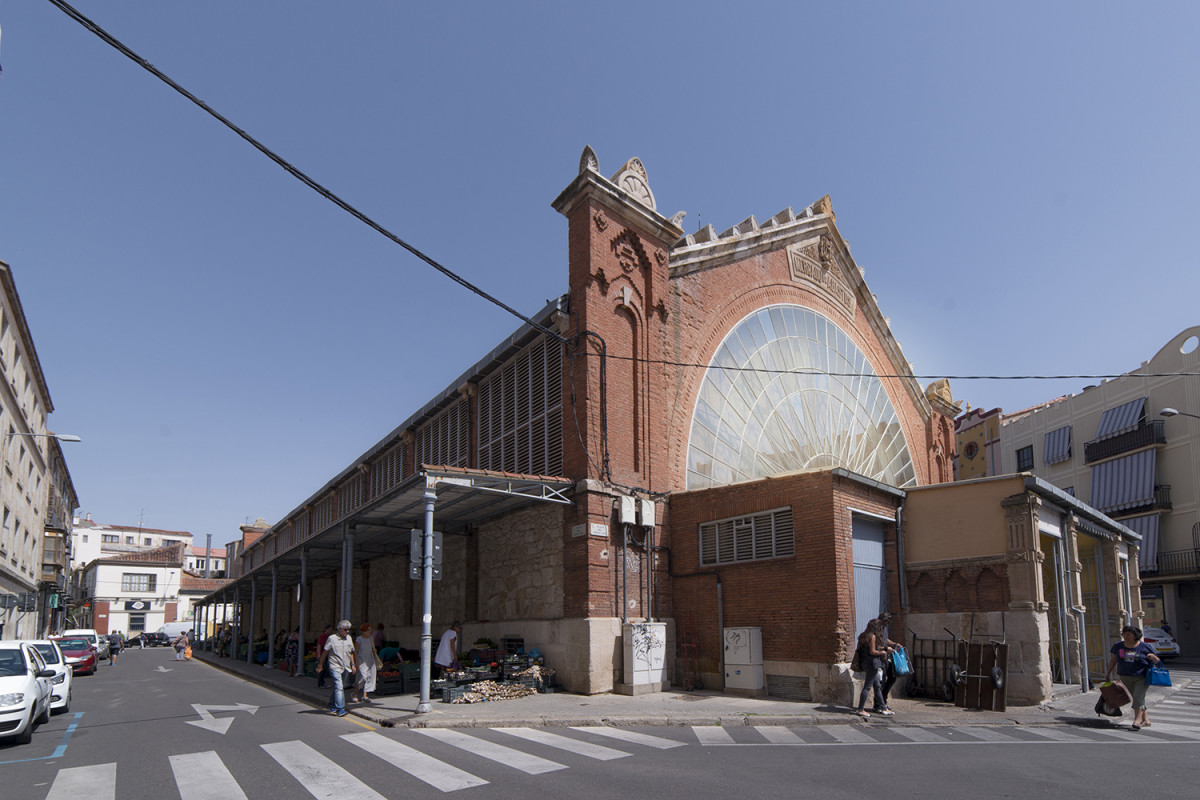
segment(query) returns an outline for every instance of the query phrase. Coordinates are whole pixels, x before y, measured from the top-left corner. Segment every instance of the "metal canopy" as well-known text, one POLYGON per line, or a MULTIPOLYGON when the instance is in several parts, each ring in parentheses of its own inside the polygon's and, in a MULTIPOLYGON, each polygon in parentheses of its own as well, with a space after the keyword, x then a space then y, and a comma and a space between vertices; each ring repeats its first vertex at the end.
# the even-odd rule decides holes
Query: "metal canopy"
POLYGON ((277 572, 277 587, 291 587, 300 582, 302 549, 308 552, 307 576, 310 580, 342 569, 342 526, 349 526, 354 534, 354 563, 388 555, 405 555, 409 550, 410 530, 423 528, 426 488, 434 489, 437 497, 434 515, 436 529, 448 535, 464 535, 469 527, 538 502, 572 504, 567 494, 575 482, 561 477, 533 476, 462 468, 423 466, 420 471, 385 495, 366 505, 329 527, 206 596, 205 602, 221 603, 237 587, 241 587, 243 600, 248 598, 251 584, 260 597, 269 597, 273 567, 277 572))

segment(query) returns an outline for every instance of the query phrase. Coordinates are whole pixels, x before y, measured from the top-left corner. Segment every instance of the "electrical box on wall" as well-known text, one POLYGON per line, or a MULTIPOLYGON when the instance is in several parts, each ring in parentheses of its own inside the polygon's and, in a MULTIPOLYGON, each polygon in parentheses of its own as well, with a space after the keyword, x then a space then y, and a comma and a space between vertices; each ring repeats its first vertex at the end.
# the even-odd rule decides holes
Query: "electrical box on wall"
POLYGON ((618 521, 621 524, 625 524, 634 525, 638 524, 636 516, 636 502, 634 497, 619 497, 616 501, 618 521))
POLYGON ((656 523, 655 520, 655 506, 653 500, 643 499, 638 500, 639 506, 640 525, 644 527, 654 527, 656 523))

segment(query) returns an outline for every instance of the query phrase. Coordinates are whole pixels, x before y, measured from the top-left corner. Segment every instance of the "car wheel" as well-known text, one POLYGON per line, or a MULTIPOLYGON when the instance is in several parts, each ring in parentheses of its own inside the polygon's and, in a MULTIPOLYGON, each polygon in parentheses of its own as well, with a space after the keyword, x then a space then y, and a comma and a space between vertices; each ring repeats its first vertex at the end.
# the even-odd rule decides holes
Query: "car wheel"
POLYGON ((940 696, 944 702, 953 703, 955 699, 955 686, 949 681, 945 681, 940 688, 940 696))
POLYGON ((51 717, 50 699, 48 697, 42 713, 37 720, 37 724, 45 724, 49 722, 51 717))
POLYGON ((32 708, 30 714, 31 716, 24 730, 13 738, 16 744, 29 744, 32 740, 32 736, 34 723, 32 717, 32 708))

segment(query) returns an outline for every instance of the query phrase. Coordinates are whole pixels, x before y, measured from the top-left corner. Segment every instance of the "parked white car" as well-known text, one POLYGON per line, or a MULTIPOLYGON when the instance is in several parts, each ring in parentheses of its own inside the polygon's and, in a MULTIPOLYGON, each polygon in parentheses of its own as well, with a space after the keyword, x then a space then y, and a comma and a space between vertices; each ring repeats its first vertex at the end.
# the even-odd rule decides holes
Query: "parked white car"
POLYGON ((55 676, 51 681, 52 696, 51 701, 51 708, 53 713, 64 713, 70 710, 72 694, 73 667, 67 661, 58 644, 50 640, 28 640, 42 657, 47 667, 55 672, 55 676))
POLYGON ((62 633, 62 637, 82 637, 86 639, 95 647, 99 659, 105 659, 109 658, 109 645, 107 637, 99 635, 97 631, 93 629, 69 629, 62 633))
POLYGON ((1176 639, 1170 634, 1160 628, 1148 627, 1143 629, 1143 640, 1149 645, 1155 649, 1156 654, 1162 657, 1172 657, 1180 655, 1180 648, 1176 639))
POLYGON ((50 721, 51 681, 56 673, 48 668, 36 649, 29 642, 9 640, 0 642, 0 737, 11 737, 21 744, 30 743, 35 725, 50 721))

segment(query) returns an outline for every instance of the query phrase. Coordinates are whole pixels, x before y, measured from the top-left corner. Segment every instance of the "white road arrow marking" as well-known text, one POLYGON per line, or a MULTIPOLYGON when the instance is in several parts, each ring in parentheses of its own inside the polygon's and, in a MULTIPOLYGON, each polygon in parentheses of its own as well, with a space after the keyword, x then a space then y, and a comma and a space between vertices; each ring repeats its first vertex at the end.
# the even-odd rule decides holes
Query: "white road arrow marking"
POLYGON ((231 717, 218 719, 213 717, 213 712, 245 711, 252 715, 256 713, 259 707, 242 703, 234 705, 212 705, 192 704, 192 707, 202 719, 188 722, 187 723, 222 735, 226 733, 235 718, 231 717))
POLYGON ((156 671, 158 671, 162 673, 166 673, 174 670, 172 669, 163 667, 162 665, 159 665, 156 671))

